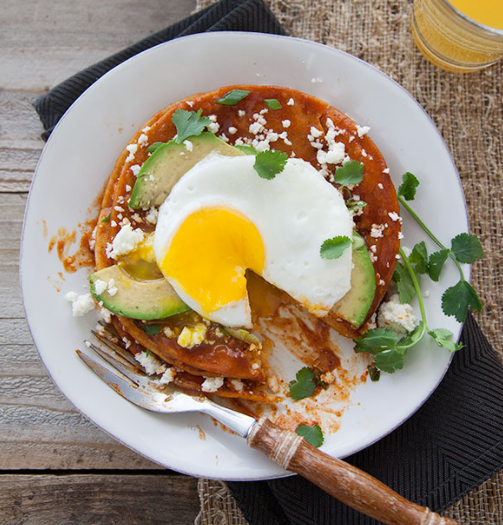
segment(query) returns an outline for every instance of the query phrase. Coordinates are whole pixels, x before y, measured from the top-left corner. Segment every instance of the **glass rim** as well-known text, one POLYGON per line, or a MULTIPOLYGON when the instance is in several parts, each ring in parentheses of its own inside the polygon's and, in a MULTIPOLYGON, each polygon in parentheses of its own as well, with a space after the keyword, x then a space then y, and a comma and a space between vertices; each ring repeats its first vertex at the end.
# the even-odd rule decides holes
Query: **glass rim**
POLYGON ((441 0, 445 5, 466 22, 473 25, 478 28, 488 32, 495 36, 503 37, 503 29, 500 29, 488 26, 475 20, 464 13, 452 4, 450 0, 441 0))

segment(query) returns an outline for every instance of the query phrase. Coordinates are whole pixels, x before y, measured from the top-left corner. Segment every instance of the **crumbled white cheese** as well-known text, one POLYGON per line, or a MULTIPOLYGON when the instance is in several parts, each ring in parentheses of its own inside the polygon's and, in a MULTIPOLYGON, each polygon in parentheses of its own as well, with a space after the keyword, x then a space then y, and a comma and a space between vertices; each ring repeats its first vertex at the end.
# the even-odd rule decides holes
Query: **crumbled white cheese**
POLYGON ((208 131, 215 134, 219 131, 220 127, 220 125, 216 122, 211 122, 207 127, 208 131))
POLYGON ((379 224, 381 225, 376 224, 372 224, 370 236, 374 238, 378 238, 383 237, 383 230, 389 225, 385 224, 379 224))
POLYGON ((402 218, 398 213, 394 212, 389 212, 388 215, 393 221, 397 222, 402 223, 402 218))
POLYGON ((141 166, 137 164, 133 165, 130 168, 133 173, 134 176, 138 176, 139 173, 141 169, 141 166))
POLYGON ((143 146, 148 144, 149 140, 148 141, 148 136, 144 133, 142 133, 139 137, 137 143, 138 141, 138 145, 143 146))
POLYGON ((386 174, 389 174, 390 172, 389 168, 387 168, 382 171, 382 172, 386 174))
POLYGON ((335 142, 330 145, 328 151, 320 150, 317 153, 317 159, 320 164, 339 164, 344 160, 345 156, 345 147, 344 143, 340 142, 335 142))
POLYGON ((242 110, 238 110, 238 116, 241 117, 245 116, 246 115, 246 111, 242 110))
POLYGON ((242 391, 244 387, 244 384, 241 380, 237 379, 231 379, 230 382, 233 387, 237 392, 241 392, 242 391))
POLYGON ((130 185, 126 184, 125 187, 126 192, 132 191, 130 190, 132 189, 130 185))
POLYGON ((193 143, 191 141, 187 140, 185 140, 184 142, 183 140, 184 147, 185 145, 186 150, 190 152, 193 151, 193 143))
POLYGON ((362 137, 370 131, 370 127, 366 126, 361 126, 357 125, 357 133, 360 138, 362 137))
POLYGON ((94 290, 97 295, 101 295, 107 288, 107 283, 104 281, 100 279, 96 279, 94 282, 94 290))
POLYGON ((138 149, 138 145, 136 144, 131 144, 126 146, 126 150, 129 151, 129 154, 127 158, 126 157, 126 162, 132 161, 135 157, 135 155, 138 149))
POLYGON ((228 129, 228 132, 232 135, 236 134, 237 132, 238 131, 236 127, 232 126, 231 125, 228 129))
POLYGON ((200 344, 204 341, 207 331, 207 326, 203 323, 198 323, 193 327, 185 326, 178 337, 177 341, 179 345, 185 348, 191 348, 196 345, 200 344))
POLYGON ((154 225, 157 223, 158 213, 158 209, 154 208, 156 207, 151 207, 148 212, 145 218, 148 223, 154 225))
POLYGON ((147 133, 151 128, 150 126, 145 126, 142 130, 143 133, 147 133))
POLYGON ((291 121, 287 119, 282 121, 282 124, 284 128, 289 128, 291 124, 291 121))
POLYGON ((115 259, 120 256, 129 253, 135 249, 138 243, 144 240, 145 234, 140 228, 134 230, 129 224, 123 227, 114 238, 112 244, 108 243, 107 245, 106 252, 108 257, 115 259))
POLYGON ((204 379, 206 380, 202 383, 201 387, 203 391, 210 393, 216 392, 222 385, 223 387, 224 379, 221 377, 209 377, 204 379))
POLYGON ((311 137, 316 138, 321 137, 323 134, 323 130, 321 130, 313 126, 312 126, 310 130, 310 133, 307 138, 311 140, 311 137))
POLYGON ((390 297, 389 301, 382 303, 378 313, 377 323, 380 328, 389 328, 399 335, 405 335, 410 332, 412 332, 419 322, 417 318, 414 314, 412 306, 409 304, 401 304, 397 293, 390 297))
POLYGON ((268 386, 272 392, 276 393, 280 393, 280 391, 281 391, 279 378, 275 375, 273 375, 268 377, 268 386))
POLYGON ((118 289, 115 285, 115 281, 113 278, 109 280, 107 287, 108 294, 111 296, 115 296, 118 291, 118 289))
POLYGON ((137 361, 141 364, 147 374, 150 375, 163 373, 166 369, 166 365, 162 363, 154 354, 148 351, 144 351, 139 353, 134 356, 137 361))
POLYGON ((382 183, 378 183, 378 188, 382 190, 384 188, 382 183))
POLYGON ((176 335, 175 331, 172 328, 168 326, 166 326, 163 330, 164 335, 169 338, 174 338, 176 335))
POLYGON ((99 312, 100 316, 106 323, 110 323, 111 321, 111 315, 112 315, 110 311, 103 307, 102 307, 99 312))
POLYGON ((171 367, 166 370, 162 376, 159 381, 159 384, 170 384, 174 379, 176 375, 176 371, 174 367, 171 367))
POLYGON ((91 311, 95 309, 95 304, 93 299, 90 293, 79 295, 73 291, 66 294, 65 298, 71 303, 72 307, 72 315, 75 317, 80 317, 86 314, 91 311))

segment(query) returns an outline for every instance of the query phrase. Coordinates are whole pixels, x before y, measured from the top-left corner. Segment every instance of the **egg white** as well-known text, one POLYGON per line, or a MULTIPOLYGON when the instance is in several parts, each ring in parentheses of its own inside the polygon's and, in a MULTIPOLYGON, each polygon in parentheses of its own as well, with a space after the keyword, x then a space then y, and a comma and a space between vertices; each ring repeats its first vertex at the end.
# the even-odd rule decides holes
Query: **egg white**
MULTIPOLYGON (((333 186, 310 164, 300 159, 289 159, 283 171, 271 180, 262 179, 253 167, 255 160, 253 155, 229 157, 211 153, 197 164, 183 176, 160 207, 153 246, 157 263, 160 267, 175 234, 186 217, 205 207, 221 207, 241 213, 253 223, 261 235, 265 252, 265 261, 262 277, 287 293, 313 313, 320 316, 325 314, 349 291, 352 265, 352 251, 350 247, 337 259, 323 259, 320 255, 320 247, 325 240, 337 236, 352 237, 353 221, 340 192, 333 186)), ((210 313, 204 312, 198 302, 187 295, 177 281, 168 277, 170 283, 181 298, 194 310, 209 319, 227 326, 240 326, 251 327, 251 316, 248 298, 227 305, 210 313)))

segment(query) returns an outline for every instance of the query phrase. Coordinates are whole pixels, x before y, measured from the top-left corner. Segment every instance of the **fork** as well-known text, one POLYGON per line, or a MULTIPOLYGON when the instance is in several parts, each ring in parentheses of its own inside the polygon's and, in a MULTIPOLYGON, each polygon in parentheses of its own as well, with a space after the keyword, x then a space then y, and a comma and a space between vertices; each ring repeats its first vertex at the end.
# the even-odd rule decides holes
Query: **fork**
POLYGON ((203 396, 189 395, 170 385, 161 391, 139 365, 132 354, 100 333, 93 331, 93 335, 99 340, 100 346, 86 340, 85 345, 114 368, 105 367, 86 353, 76 350, 79 356, 87 366, 117 393, 132 403, 150 411, 164 413, 199 412, 209 415, 245 439, 250 447, 261 451, 282 468, 301 475, 346 505, 388 525, 460 525, 456 521, 441 516, 427 508, 409 501, 372 476, 341 460, 330 456, 311 445, 302 437, 291 431, 280 428, 266 418, 257 419, 222 406, 203 396))

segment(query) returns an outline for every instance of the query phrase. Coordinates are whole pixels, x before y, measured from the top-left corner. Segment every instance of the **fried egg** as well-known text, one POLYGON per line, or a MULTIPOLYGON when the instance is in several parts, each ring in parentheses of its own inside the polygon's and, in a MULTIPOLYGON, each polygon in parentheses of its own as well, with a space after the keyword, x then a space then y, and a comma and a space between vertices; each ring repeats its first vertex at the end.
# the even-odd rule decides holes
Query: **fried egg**
POLYGON ((183 301, 203 317, 230 327, 251 327, 251 315, 246 284, 246 271, 251 270, 288 294, 314 314, 323 316, 349 291, 352 265, 351 248, 346 249, 338 259, 323 259, 319 252, 324 240, 338 236, 352 237, 353 221, 340 192, 333 186, 310 164, 300 159, 289 159, 281 173, 271 180, 262 179, 254 168, 255 155, 227 157, 212 153, 199 162, 181 178, 159 209, 153 248, 158 267, 183 301))

